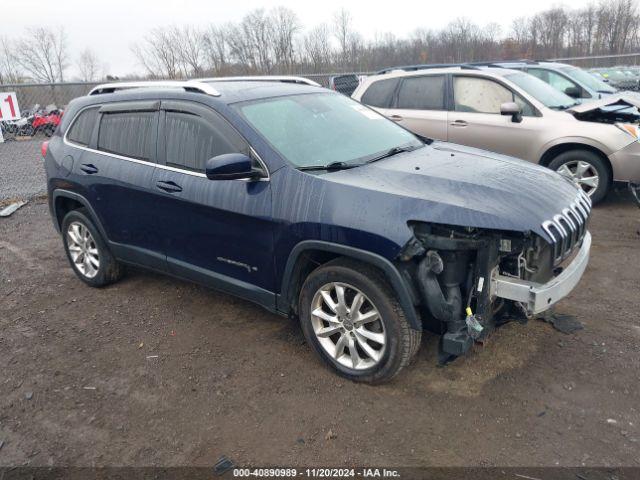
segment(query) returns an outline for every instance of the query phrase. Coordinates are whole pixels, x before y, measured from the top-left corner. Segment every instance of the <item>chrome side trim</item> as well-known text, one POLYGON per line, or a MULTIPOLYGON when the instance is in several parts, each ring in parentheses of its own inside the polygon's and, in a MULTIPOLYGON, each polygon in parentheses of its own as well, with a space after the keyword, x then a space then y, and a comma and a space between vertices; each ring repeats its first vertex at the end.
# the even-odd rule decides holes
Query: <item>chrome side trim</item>
POLYGON ((95 95, 105 93, 111 93, 122 90, 138 88, 182 88, 186 90, 194 90, 206 94, 217 97, 221 95, 215 88, 210 85, 196 81, 136 81, 134 82, 118 82, 101 84, 91 89, 88 95, 95 95))

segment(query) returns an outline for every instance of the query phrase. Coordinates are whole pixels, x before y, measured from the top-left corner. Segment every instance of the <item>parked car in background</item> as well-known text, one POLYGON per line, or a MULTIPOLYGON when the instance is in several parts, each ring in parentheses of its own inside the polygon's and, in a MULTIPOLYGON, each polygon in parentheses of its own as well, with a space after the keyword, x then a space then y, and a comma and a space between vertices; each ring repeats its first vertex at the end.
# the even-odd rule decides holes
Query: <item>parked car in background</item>
POLYGON ((100 287, 121 279, 124 264, 141 266, 207 285, 249 300, 283 316, 299 317, 306 340, 328 366, 349 379, 376 383, 389 380, 411 361, 419 348, 423 327, 442 335, 440 358, 443 362, 467 352, 476 338, 484 338, 502 320, 543 312, 569 293, 578 283, 588 263, 591 240, 587 227, 591 206, 590 198, 570 181, 545 168, 479 150, 438 142, 431 144, 348 97, 321 87, 265 80, 261 81, 137 82, 96 86, 89 95, 72 101, 52 139, 43 145, 50 211, 73 271, 88 286, 100 287))
POLYGON ((634 91, 640 90, 640 78, 635 75, 630 71, 625 71, 620 68, 617 67, 613 68, 596 69, 596 70, 603 78, 607 80, 609 84, 621 91, 627 90, 634 91))
POLYGON ((554 62, 546 62, 525 61, 521 62, 495 62, 487 65, 523 71, 532 75, 547 83, 557 90, 562 92, 571 97, 582 101, 586 101, 617 93, 619 90, 612 85, 605 82, 582 69, 571 65, 554 62))
POLYGON ((350 97, 358 86, 360 82, 363 77, 357 74, 343 74, 341 75, 331 76, 329 80, 329 88, 350 97))
POLYGON ((366 79, 353 94, 354 98, 376 109, 394 121, 422 136, 475 147, 520 158, 546 166, 574 180, 595 203, 602 200, 614 181, 638 183, 640 179, 640 149, 638 125, 640 118, 636 105, 616 96, 588 103, 581 104, 537 78, 524 72, 502 68, 463 65, 459 66, 413 66, 389 69, 366 79))

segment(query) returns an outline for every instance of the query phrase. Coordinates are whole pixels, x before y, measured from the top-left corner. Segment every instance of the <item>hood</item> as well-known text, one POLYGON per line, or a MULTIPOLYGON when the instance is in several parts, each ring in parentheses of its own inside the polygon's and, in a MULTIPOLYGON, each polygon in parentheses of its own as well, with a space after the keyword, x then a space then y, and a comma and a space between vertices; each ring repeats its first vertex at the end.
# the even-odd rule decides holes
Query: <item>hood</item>
POLYGON ((613 124, 619 122, 640 124, 640 97, 630 95, 616 93, 616 94, 606 96, 598 100, 584 102, 565 110, 571 114, 578 120, 598 123, 613 124))
POLYGON ((402 222, 413 220, 442 224, 522 232, 532 231, 549 241, 548 236, 541 225, 575 201, 578 195, 578 188, 566 178, 548 169, 524 161, 478 149, 441 142, 435 142, 430 146, 398 155, 364 166, 322 175, 323 179, 330 182, 368 190, 367 197, 372 205, 381 204, 387 213, 401 218, 402 222))
POLYGON ((600 109, 604 107, 614 107, 618 106, 635 107, 640 107, 640 97, 635 95, 626 94, 625 92, 620 92, 613 94, 609 94, 598 100, 583 102, 566 110, 567 112, 575 114, 581 114, 600 109))

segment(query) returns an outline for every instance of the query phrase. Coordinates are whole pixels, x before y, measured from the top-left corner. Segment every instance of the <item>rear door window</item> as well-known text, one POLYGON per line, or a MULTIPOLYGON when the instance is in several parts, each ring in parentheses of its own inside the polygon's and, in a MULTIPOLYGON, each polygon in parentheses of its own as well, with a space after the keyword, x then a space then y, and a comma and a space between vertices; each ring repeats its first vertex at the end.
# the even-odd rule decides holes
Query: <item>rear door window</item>
POLYGON ((361 97, 361 102, 370 106, 382 108, 389 108, 393 101, 393 95, 400 79, 396 78, 381 80, 372 83, 361 97))
POLYGON ((86 146, 90 144, 92 135, 98 115, 99 107, 92 107, 84 110, 79 114, 69 129, 67 136, 68 140, 79 145, 86 146))
POLYGON ((442 75, 433 75, 431 76, 408 77, 403 80, 398 93, 396 108, 401 109, 432 110, 445 110, 445 77, 442 75))
POLYGON ((149 111, 136 111, 134 112, 111 112, 102 114, 98 137, 98 150, 131 158, 149 161, 154 157, 155 144, 153 134, 157 121, 157 113, 149 111))
POLYGON ((242 153, 249 154, 249 148, 247 144, 233 128, 227 122, 212 111, 207 113, 203 116, 196 113, 187 107, 184 111, 180 110, 166 110, 164 133, 165 132, 166 165, 204 173, 207 160, 218 155, 230 153, 242 153))

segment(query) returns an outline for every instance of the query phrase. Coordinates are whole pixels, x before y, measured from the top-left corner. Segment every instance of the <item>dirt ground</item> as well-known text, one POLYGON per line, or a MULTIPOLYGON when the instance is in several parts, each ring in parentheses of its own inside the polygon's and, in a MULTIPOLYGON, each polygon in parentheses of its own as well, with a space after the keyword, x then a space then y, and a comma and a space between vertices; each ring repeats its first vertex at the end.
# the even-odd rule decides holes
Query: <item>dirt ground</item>
POLYGON ((188 283, 140 271, 131 271, 122 282, 104 289, 91 289, 78 280, 69 266, 43 200, 33 201, 0 224, 0 465, 142 466, 211 465, 223 454, 239 465, 342 466, 365 465, 412 466, 640 466, 640 210, 623 195, 614 195, 594 211, 591 227, 594 241, 590 266, 578 289, 558 306, 558 312, 576 315, 586 328, 572 335, 564 335, 542 321, 505 325, 494 334, 489 344, 443 368, 436 367, 436 338, 426 337, 417 360, 391 384, 374 387, 344 381, 323 367, 305 344, 298 325, 243 301, 188 283))

